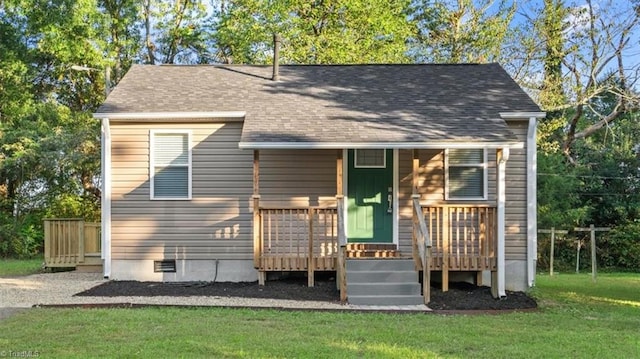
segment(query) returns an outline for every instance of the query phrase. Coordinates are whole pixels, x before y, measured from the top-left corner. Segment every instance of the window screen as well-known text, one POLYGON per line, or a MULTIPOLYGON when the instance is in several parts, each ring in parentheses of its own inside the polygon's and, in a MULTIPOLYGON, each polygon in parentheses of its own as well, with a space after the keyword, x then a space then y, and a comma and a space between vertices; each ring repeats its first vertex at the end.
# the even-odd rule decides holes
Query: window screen
POLYGON ((485 189, 486 172, 485 153, 483 149, 449 149, 447 158, 448 182, 448 198, 453 199, 482 199, 486 198, 485 189))

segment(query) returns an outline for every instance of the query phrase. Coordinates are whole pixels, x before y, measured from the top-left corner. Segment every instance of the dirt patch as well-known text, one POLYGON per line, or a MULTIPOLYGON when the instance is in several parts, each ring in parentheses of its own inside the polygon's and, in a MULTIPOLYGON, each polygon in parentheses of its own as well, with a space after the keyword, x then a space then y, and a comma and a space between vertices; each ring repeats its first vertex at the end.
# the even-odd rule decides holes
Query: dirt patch
MULTIPOLYGON (((234 283, 226 282, 185 282, 171 283, 127 281, 110 281, 80 293, 75 296, 103 296, 107 297, 124 296, 208 296, 281 299, 311 301, 339 302, 339 293, 332 278, 322 278, 315 281, 315 287, 308 287, 306 279, 292 277, 267 282, 266 286, 259 286, 257 282, 234 283)), ((511 310, 537 308, 536 302, 524 292, 507 292, 507 298, 493 299, 489 287, 479 287, 466 283, 451 283, 449 291, 443 292, 437 287, 431 287, 431 300, 429 307, 435 310, 511 310)))

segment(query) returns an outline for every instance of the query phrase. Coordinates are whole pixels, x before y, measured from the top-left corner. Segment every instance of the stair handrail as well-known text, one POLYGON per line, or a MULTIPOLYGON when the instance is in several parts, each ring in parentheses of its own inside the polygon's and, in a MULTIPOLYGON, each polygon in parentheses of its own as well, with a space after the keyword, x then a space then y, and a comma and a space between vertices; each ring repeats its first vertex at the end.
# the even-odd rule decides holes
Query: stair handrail
POLYGON ((423 293, 425 304, 428 304, 430 300, 430 267, 431 249, 432 245, 426 223, 420 203, 418 195, 412 197, 413 203, 413 214, 417 220, 417 228, 415 228, 416 236, 416 240, 423 272, 423 293))

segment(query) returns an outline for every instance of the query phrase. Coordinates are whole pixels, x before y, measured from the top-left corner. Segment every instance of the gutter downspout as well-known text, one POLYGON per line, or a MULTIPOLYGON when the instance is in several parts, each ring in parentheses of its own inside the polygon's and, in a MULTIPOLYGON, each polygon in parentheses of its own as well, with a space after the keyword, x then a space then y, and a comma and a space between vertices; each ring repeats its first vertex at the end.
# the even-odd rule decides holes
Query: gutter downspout
POLYGON ((537 136, 536 132, 537 126, 537 117, 529 117, 526 147, 527 167, 527 246, 527 282, 529 288, 535 286, 535 279, 537 263, 537 195, 537 136))
POLYGON ((506 297, 505 284, 505 239, 506 219, 505 215, 506 193, 506 163, 509 158, 509 148, 505 148, 498 150, 497 157, 498 164, 497 173, 498 180, 497 183, 497 254, 497 297, 506 297))
POLYGON ((101 130, 101 178, 102 182, 101 203, 101 240, 102 244, 101 253, 101 257, 103 260, 103 274, 105 279, 111 277, 111 186, 111 144, 110 123, 108 118, 103 118, 101 130))

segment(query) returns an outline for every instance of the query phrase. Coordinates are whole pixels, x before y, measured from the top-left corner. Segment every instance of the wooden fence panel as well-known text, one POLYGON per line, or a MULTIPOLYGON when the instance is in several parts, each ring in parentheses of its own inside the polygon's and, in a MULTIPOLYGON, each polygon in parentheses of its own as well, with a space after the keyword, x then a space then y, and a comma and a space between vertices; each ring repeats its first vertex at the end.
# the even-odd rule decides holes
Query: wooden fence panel
POLYGON ((86 222, 82 219, 44 219, 45 267, 74 267, 85 262, 85 255, 100 256, 101 247, 100 249, 101 238, 100 223, 90 223, 86 222))

